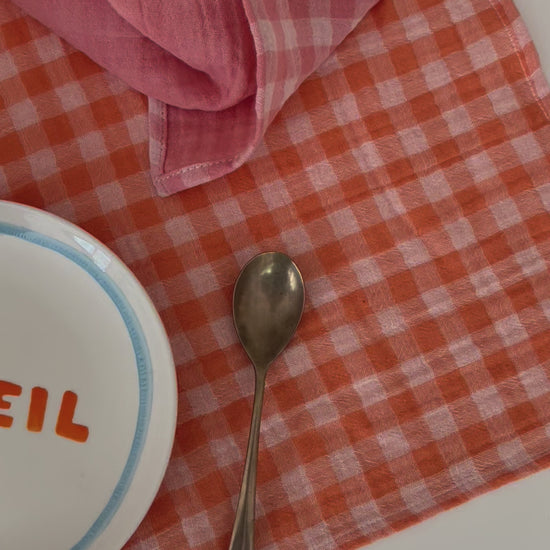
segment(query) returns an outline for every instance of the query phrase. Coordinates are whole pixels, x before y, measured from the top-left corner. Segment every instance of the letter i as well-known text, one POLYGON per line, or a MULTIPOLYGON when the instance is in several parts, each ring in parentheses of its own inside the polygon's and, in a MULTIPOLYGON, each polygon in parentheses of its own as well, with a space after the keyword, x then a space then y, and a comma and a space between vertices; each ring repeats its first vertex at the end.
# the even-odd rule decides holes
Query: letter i
POLYGON ((43 427, 44 420, 48 397, 48 393, 46 389, 39 387, 32 387, 27 424, 27 429, 32 432, 41 432, 43 427))

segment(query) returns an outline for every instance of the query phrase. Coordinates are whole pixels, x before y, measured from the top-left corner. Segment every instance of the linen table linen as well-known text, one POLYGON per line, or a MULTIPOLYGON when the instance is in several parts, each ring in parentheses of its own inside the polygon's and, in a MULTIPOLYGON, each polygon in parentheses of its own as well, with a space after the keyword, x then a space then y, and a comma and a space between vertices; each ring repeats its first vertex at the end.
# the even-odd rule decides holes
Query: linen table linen
POLYGON ((167 195, 224 175, 242 165, 257 145, 266 129, 285 101, 309 74, 317 68, 378 0, 296 2, 256 0, 168 0, 143 2, 139 0, 84 0, 76 3, 70 0, 12 0, 33 16, 133 87, 149 95, 150 145, 151 173, 158 193, 167 195))
POLYGON ((290 96, 244 165, 220 178, 163 198, 157 195, 150 174, 147 99, 8 2, 0 0, 0 198, 37 206, 75 222, 111 247, 131 268, 153 299, 169 334, 177 367, 179 407, 175 444, 165 479, 147 516, 125 547, 129 550, 186 548, 203 550, 228 546, 241 477, 252 404, 253 370, 234 333, 231 316, 232 287, 240 269, 255 253, 279 249, 294 258, 306 283, 306 309, 296 336, 268 374, 259 454, 256 535, 258 549, 351 549, 406 527, 500 485, 550 465, 550 243, 550 152, 549 91, 530 38, 511 0, 383 0, 375 5, 327 60, 290 96))

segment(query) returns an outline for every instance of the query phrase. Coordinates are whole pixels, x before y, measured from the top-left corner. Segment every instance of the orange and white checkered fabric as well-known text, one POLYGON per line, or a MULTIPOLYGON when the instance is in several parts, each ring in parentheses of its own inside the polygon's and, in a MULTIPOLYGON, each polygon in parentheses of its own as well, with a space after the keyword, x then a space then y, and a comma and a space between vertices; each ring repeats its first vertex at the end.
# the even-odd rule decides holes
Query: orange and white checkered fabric
POLYGON ((177 435, 167 474, 153 506, 127 546, 128 550, 187 548, 195 550, 227 548, 240 484, 252 402, 253 372, 231 326, 231 292, 240 267, 256 252, 275 249, 288 253, 301 268, 306 284, 306 309, 298 333, 268 375, 259 456, 256 537, 258 549, 330 549, 355 548, 550 464, 550 144, 549 91, 529 37, 511 0, 382 0, 322 67, 299 88, 274 121, 254 158, 232 175, 163 199, 155 196, 148 174, 146 102, 8 3, 0 0, 0 198, 31 204, 59 214, 94 234, 124 259, 150 293, 168 330, 177 364, 179 403, 177 435))

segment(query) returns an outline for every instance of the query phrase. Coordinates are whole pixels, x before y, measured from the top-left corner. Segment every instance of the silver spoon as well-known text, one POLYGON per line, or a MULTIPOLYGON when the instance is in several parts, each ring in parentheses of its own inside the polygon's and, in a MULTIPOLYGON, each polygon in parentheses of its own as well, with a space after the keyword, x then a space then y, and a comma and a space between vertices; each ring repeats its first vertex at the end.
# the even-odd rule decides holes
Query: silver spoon
POLYGON ((254 532, 256 477, 259 435, 265 382, 268 367, 287 345, 296 330, 301 317, 304 305, 304 286, 301 274, 297 267, 288 256, 277 252, 268 252, 256 256, 245 265, 236 282, 233 298, 233 317, 238 336, 255 369, 255 390, 252 417, 242 482, 229 550, 254 550, 254 532))

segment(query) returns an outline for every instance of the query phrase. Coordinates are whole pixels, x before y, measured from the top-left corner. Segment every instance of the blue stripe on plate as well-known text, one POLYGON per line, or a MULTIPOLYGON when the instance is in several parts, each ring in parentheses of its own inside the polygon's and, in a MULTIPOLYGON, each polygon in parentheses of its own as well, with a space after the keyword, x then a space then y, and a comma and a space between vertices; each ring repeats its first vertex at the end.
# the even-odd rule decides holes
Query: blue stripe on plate
POLYGON ((70 550, 86 550, 102 532, 110 522, 117 511, 131 483, 141 455, 145 441, 151 412, 153 382, 151 364, 147 343, 140 324, 131 306, 123 293, 118 287, 89 257, 68 245, 62 242, 26 228, 0 222, 0 234, 12 236, 53 251, 62 255, 86 271, 102 288, 116 306, 125 324, 132 343, 138 372, 139 388, 139 404, 136 428, 130 452, 121 476, 106 506, 82 538, 70 550))

